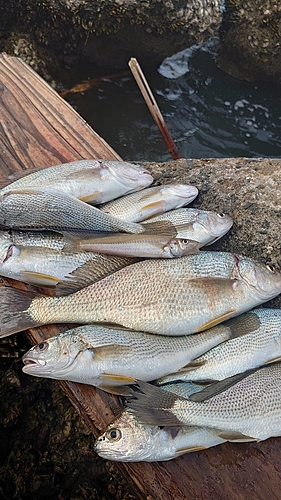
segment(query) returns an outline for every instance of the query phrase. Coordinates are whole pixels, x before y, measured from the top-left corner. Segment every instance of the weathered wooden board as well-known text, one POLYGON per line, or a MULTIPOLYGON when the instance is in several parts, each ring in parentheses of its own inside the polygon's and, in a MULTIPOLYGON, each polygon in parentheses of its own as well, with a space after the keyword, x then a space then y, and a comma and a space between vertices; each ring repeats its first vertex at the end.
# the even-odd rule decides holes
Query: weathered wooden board
MULTIPOLYGON (((65 102, 35 73, 19 59, 2 54, 0 61, 0 175, 6 176, 16 171, 36 167, 42 167, 79 159, 98 158, 119 159, 118 155, 105 143, 69 105, 65 102)), ((166 500, 174 499, 223 500, 228 499, 243 500, 280 499, 281 471, 280 448, 280 439, 270 439, 263 443, 239 444, 226 444, 203 452, 190 454, 166 463, 118 464, 120 471, 127 479, 135 495, 140 498, 166 500)), ((120 410, 120 403, 118 399, 86 385, 62 382, 60 384, 77 410, 95 435, 99 434, 120 410)), ((38 342, 57 333, 60 328, 54 325, 28 331, 33 342, 38 342)), ((24 285, 13 282, 13 286, 24 288, 24 285)))

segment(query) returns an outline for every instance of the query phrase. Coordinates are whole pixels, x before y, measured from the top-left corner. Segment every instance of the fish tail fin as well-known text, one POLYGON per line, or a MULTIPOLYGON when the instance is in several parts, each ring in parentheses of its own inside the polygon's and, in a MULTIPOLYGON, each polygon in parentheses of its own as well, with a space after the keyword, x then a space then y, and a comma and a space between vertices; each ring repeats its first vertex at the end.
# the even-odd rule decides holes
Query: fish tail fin
POLYGON ((179 426, 184 425, 173 412, 173 408, 177 400, 181 398, 175 394, 164 390, 151 384, 139 381, 138 381, 136 386, 134 386, 131 390, 132 397, 128 399, 126 405, 141 423, 150 425, 165 426, 179 426))
POLYGON ((34 298, 38 297, 38 294, 33 292, 25 291, 7 287, 0 287, 0 338, 5 337, 17 332, 33 327, 38 326, 42 324, 35 321, 28 312, 29 307, 34 298))

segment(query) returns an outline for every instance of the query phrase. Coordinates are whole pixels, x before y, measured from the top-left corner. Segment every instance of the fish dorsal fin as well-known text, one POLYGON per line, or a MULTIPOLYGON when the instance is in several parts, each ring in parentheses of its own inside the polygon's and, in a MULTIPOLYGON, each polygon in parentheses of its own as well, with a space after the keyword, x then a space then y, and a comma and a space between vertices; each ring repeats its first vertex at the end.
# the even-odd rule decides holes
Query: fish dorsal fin
POLYGON ((24 170, 18 172, 14 172, 8 176, 2 177, 0 180, 0 189, 1 189, 13 183, 18 180, 28 176, 29 175, 46 169, 46 167, 37 168, 39 167, 35 168, 24 170))
POLYGON ((252 369, 245 372, 240 373, 209 385, 201 391, 190 395, 188 399, 194 402, 203 402, 208 400, 215 396, 224 392, 248 376, 256 371, 258 369, 252 369))
POLYGON ((66 295, 85 287, 86 287, 102 279, 120 269, 138 261, 138 259, 127 258, 118 256, 111 256, 99 254, 94 257, 72 272, 69 278, 67 278, 59 283, 56 287, 56 295, 66 295))

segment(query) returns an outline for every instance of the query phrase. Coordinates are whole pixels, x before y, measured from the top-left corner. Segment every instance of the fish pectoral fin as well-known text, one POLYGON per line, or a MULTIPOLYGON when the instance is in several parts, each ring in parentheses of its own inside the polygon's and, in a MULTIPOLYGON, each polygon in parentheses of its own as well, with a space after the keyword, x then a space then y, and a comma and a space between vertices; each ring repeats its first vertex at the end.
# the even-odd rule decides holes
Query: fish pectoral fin
POLYGON ((213 318, 198 328, 195 333, 199 333, 211 328, 224 321, 225 321, 234 315, 238 311, 234 310, 230 310, 226 312, 213 318))
POLYGON ((257 441, 257 439, 250 436, 248 436, 236 431, 220 431, 216 434, 221 438, 227 440, 225 441, 236 442, 242 442, 257 441))
POLYGON ((186 365, 180 368, 177 373, 184 374, 182 373, 187 373, 192 370, 197 368, 201 367, 206 364, 206 361, 204 360, 197 360, 199 361, 193 360, 195 361, 192 361, 186 365))
POLYGON ((37 286, 46 286, 55 287, 61 280, 61 278, 42 273, 35 272, 29 271, 21 271, 21 275, 23 276, 23 281, 27 280, 27 282, 37 286))
POLYGON ((110 383, 111 381, 112 385, 117 384, 115 385, 131 384, 136 383, 136 379, 132 377, 127 376, 118 374, 112 374, 104 372, 101 374, 101 378, 105 381, 110 383))
POLYGON ((85 196, 83 196, 79 197, 79 200, 84 202, 87 203, 98 203, 99 200, 101 196, 102 192, 98 190, 97 191, 93 191, 92 193, 85 196))
POLYGON ((258 369, 252 369, 235 375, 214 383, 212 383, 205 388, 201 391, 190 395, 188 399, 195 402, 202 402, 207 400, 225 391, 258 369))
POLYGON ((100 377, 102 381, 99 385, 99 389, 100 388, 105 391, 113 394, 127 396, 131 396, 131 390, 127 386, 135 383, 136 381, 134 378, 116 374, 102 373, 100 377))
MULTIPOLYGON (((155 216, 159 214, 162 214, 165 210, 165 201, 158 200, 147 204, 148 205, 143 205, 141 208, 141 210, 149 210, 151 209, 153 213, 153 216, 155 216)), ((146 197, 147 196, 143 196, 142 199, 145 199, 146 197)))
POLYGON ((103 345, 96 347, 92 348, 92 349, 94 353, 94 361, 98 359, 99 358, 101 359, 116 358, 117 354, 118 356, 122 355, 126 355, 131 354, 132 350, 130 346, 114 344, 109 344, 111 345, 103 345))
POLYGON ((192 446, 190 447, 186 447, 180 448, 175 450, 177 456, 179 456, 188 453, 201 451, 207 449, 206 447, 202 446, 192 446))

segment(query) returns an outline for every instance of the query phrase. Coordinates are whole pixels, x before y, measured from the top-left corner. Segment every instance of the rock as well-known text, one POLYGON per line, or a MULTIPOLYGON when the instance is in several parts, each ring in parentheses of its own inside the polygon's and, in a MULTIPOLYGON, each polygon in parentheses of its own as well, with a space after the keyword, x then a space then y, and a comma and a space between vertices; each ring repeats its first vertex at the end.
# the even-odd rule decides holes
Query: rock
POLYGON ((216 0, 191 0, 187 2, 171 0, 162 1, 148 0, 141 1, 129 0, 65 0, 38 2, 34 0, 27 0, 23 3, 13 0, 8 3, 4 0, 0 0, 0 14, 2 33, 1 51, 18 46, 17 34, 21 32, 20 39, 24 39, 23 26, 26 34, 32 33, 32 39, 39 52, 38 60, 43 52, 46 59, 52 59, 58 63, 72 66, 83 60, 113 67, 125 67, 130 57, 137 57, 143 63, 159 65, 163 58, 195 43, 201 43, 209 38, 218 27, 220 20, 220 2, 216 0))
POLYGON ((280 82, 281 80, 281 3, 277 0, 226 0, 225 5, 225 10, 222 23, 220 30, 220 41, 218 52, 217 62, 220 68, 227 73, 236 78, 252 81, 271 81, 280 82))

